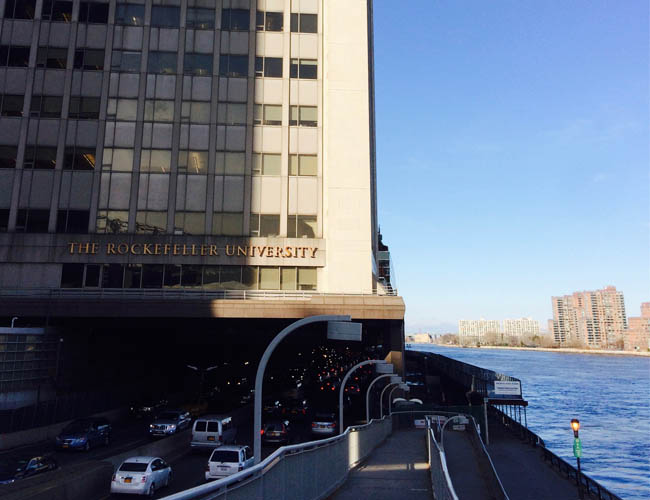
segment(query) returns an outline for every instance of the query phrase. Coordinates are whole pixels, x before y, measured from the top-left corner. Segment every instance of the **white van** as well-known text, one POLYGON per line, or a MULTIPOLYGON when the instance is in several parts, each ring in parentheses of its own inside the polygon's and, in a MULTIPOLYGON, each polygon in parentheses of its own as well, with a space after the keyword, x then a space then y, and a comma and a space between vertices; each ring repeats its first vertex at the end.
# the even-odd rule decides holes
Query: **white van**
POLYGON ((198 418, 194 423, 192 431, 191 449, 211 449, 225 444, 234 443, 236 433, 236 429, 232 422, 232 417, 227 416, 209 415, 198 418))

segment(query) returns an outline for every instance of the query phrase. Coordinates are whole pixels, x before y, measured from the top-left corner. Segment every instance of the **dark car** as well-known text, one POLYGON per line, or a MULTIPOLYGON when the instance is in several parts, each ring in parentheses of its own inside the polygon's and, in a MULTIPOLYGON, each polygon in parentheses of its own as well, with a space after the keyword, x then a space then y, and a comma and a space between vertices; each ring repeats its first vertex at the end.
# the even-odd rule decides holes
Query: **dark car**
POLYGON ((292 399, 286 401, 284 405, 282 406, 281 413, 283 417, 289 419, 290 421, 305 420, 309 413, 309 406, 307 400, 302 399, 292 399))
POLYGON ((28 477, 57 468, 57 463, 52 457, 46 456, 37 456, 33 457, 28 457, 9 459, 0 461, 0 484, 9 484, 21 479, 28 477))
POLYGON ((266 423, 262 426, 261 437, 263 443, 267 444, 271 443, 284 445, 289 444, 290 438, 290 431, 289 422, 287 421, 274 420, 266 423))
POLYGON ((152 418, 163 410, 167 408, 168 404, 167 400, 163 398, 146 398, 132 404, 130 408, 130 415, 134 418, 152 418))
POLYGON ((67 425, 57 437, 55 445, 57 449, 75 449, 88 451, 93 447, 99 445, 107 446, 110 444, 111 432, 111 426, 107 419, 99 417, 97 418, 88 418, 76 420, 67 425))

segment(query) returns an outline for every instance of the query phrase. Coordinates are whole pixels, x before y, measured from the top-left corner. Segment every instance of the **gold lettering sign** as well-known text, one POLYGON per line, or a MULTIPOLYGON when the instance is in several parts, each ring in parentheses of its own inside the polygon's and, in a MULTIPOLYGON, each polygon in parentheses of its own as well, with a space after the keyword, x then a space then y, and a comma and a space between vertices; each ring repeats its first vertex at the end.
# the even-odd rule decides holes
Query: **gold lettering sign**
MULTIPOLYGON (((137 256, 158 255, 168 255, 184 257, 191 256, 220 256, 220 249, 215 244, 162 244, 117 242, 119 243, 106 243, 102 248, 98 242, 67 242, 67 248, 70 255, 97 255, 101 249, 108 255, 133 255, 137 256)), ((226 244, 224 250, 225 257, 258 257, 279 259, 310 258, 315 259, 319 249, 315 247, 289 246, 282 247, 278 246, 246 246, 231 244, 226 244)))

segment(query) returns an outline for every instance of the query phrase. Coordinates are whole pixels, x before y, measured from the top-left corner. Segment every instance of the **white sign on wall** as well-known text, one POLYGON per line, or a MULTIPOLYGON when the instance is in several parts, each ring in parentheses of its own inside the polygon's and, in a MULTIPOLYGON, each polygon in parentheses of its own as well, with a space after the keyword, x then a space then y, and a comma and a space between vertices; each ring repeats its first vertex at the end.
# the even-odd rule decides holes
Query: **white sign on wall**
POLYGON ((521 385, 519 381, 494 381, 494 395, 512 395, 521 396, 521 385))

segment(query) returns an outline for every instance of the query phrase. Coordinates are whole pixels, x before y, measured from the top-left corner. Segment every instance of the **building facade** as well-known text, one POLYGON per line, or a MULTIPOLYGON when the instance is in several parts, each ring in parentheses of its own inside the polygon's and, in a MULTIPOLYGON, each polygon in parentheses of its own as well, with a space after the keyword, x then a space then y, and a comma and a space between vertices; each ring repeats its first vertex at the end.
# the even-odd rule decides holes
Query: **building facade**
POLYGON ((650 350, 650 302, 641 303, 641 313, 640 317, 628 317, 628 329, 625 333, 624 346, 625 350, 646 351, 650 350))
POLYGON ((530 318, 521 318, 519 319, 505 319, 503 322, 503 331, 505 336, 510 337, 519 337, 539 335, 540 331, 539 322, 530 318))
POLYGON ((461 344, 465 340, 481 341, 489 335, 495 335, 500 336, 501 332, 500 322, 497 320, 489 320, 481 319, 479 320, 459 320, 459 336, 461 344))
POLYGON ((622 292, 618 291, 612 286, 608 286, 603 289, 594 291, 585 291, 559 297, 552 297, 553 317, 553 333, 555 342, 561 345, 566 344, 580 344, 592 347, 612 348, 623 342, 624 333, 627 328, 627 318, 625 312, 624 297, 622 292))
POLYGON ((0 0, 0 286, 7 289, 37 288, 116 289, 188 288, 210 290, 272 290, 356 294, 377 294, 378 266, 372 32, 372 3, 362 0, 137 0, 120 1, 0 0))

